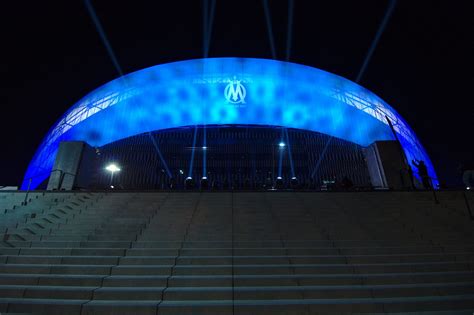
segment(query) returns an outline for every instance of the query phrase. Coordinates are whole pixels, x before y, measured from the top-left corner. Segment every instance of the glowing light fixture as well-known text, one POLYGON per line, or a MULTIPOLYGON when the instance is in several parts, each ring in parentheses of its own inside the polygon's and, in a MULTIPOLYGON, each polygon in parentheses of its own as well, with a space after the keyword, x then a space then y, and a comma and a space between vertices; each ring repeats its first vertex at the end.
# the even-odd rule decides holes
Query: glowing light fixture
POLYGON ((121 171, 121 170, 116 164, 112 163, 113 164, 109 164, 105 169, 110 172, 113 173, 121 171))
POLYGON ((113 184, 114 176, 114 175, 116 172, 120 172, 121 170, 116 164, 112 163, 107 166, 104 168, 108 171, 109 171, 111 175, 110 180, 110 188, 113 189, 115 188, 113 184))

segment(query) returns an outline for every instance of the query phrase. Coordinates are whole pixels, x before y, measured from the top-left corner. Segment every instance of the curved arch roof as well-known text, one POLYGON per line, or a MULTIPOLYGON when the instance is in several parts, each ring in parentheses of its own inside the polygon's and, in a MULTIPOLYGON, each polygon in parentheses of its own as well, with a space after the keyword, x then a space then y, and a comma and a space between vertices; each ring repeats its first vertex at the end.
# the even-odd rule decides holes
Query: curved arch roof
POLYGON ((21 189, 26 189, 31 178, 31 189, 35 188, 48 177, 61 141, 85 141, 93 146, 101 146, 120 139, 149 131, 198 124, 251 124, 274 125, 311 130, 327 134, 366 146, 377 140, 393 140, 394 136, 386 119, 386 115, 391 121, 409 161, 415 158, 426 162, 431 177, 436 178, 435 172, 428 156, 413 131, 402 117, 390 106, 370 91, 342 77, 308 66, 273 60, 246 58, 210 58, 177 62, 159 65, 134 72, 105 84, 87 95, 71 107, 48 132, 29 165, 21 189))

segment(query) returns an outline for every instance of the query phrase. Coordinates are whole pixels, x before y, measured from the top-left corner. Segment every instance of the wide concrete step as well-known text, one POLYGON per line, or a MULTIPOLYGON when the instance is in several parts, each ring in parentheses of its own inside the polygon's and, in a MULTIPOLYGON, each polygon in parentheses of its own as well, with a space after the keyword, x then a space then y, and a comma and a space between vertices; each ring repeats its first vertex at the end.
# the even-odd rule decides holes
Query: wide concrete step
MULTIPOLYGON (((124 249, 62 248, 25 248, 21 249, 7 248, 0 251, 5 254, 0 257, 0 262, 11 264, 15 263, 24 264, 34 263, 39 264, 52 264, 56 263, 85 264, 95 262, 94 264, 127 264, 142 265, 165 264, 190 264, 201 265, 208 264, 213 265, 232 264, 237 265, 260 264, 287 264, 296 265, 319 264, 357 265, 366 264, 390 264, 397 263, 404 264, 464 262, 474 262, 474 254, 466 253, 443 255, 435 255, 431 254, 421 255, 393 255, 389 256, 379 255, 356 255, 352 256, 332 255, 311 256, 307 255, 296 255, 248 256, 214 255, 216 251, 197 251, 191 255, 180 255, 180 250, 160 250, 159 255, 154 256, 136 255, 137 251, 124 249)), ((223 254, 230 254, 226 250, 223 254)), ((137 254, 145 254, 143 251, 137 254)))
POLYGON ((100 257, 90 258, 87 264, 83 263, 83 258, 67 257, 43 257, 42 263, 22 263, 21 256, 12 257, 13 263, 0 263, 0 273, 33 273, 100 274, 123 274, 127 275, 138 274, 147 274, 154 275, 169 274, 182 275, 204 275, 208 274, 221 275, 231 274, 240 275, 263 275, 314 274, 339 274, 390 273, 425 272, 460 271, 469 271, 474 270, 473 262, 440 262, 373 264, 286 264, 243 264, 239 265, 225 264, 186 264, 190 261, 185 261, 181 264, 174 264, 172 260, 164 261, 169 263, 159 265, 119 264, 119 257, 100 257))
POLYGON ((20 285, 0 285, 0 296, 13 298, 70 299, 121 300, 225 300, 234 298, 238 300, 281 299, 300 299, 369 298, 406 297, 433 296, 439 295, 443 296, 465 294, 474 294, 474 283, 433 283, 428 284, 378 285, 332 285, 310 286, 266 286, 234 287, 230 286, 220 287, 158 287, 152 286, 144 287, 70 286, 20 285))
POLYGON ((85 274, 106 275, 110 275, 113 265, 80 265, 43 264, 0 264, 0 274, 16 273, 33 274, 85 274))
POLYGON ((79 247, 75 248, 60 247, 56 248, 34 247, 30 248, 13 248, 10 247, 6 248, 0 248, 0 253, 4 255, 36 256, 103 256, 124 256, 128 250, 124 248, 83 248, 79 247))
POLYGON ((0 298, 0 311, 4 312, 19 313, 32 312, 46 314, 156 314, 186 314, 190 313, 197 314, 260 314, 264 312, 270 314, 286 314, 290 313, 305 314, 345 312, 352 313, 417 312, 415 311, 469 310, 474 308, 474 295, 458 295, 442 297, 437 296, 390 298, 320 299, 291 299, 269 300, 207 300, 194 301, 130 300, 126 301, 120 300, 83 300, 11 298, 0 298))
POLYGON ((93 299, 94 290, 96 290, 100 287, 86 286, 55 286, 33 285, 0 285, 0 296, 4 297, 21 298, 50 299, 52 298, 57 299, 93 299))
POLYGON ((85 241, 81 242, 59 241, 27 241, 9 240, 8 243, 12 246, 18 248, 76 248, 80 247, 93 248, 130 248, 134 242, 128 241, 85 241))
POLYGON ((168 287, 163 292, 162 300, 200 300, 204 299, 217 300, 229 299, 246 300, 272 299, 276 300, 281 299, 327 299, 344 298, 348 299, 357 298, 368 298, 405 297, 447 295, 470 294, 474 294, 474 285, 471 283, 462 283, 442 284, 435 283, 431 284, 385 285, 348 285, 294 286, 266 286, 234 287, 230 286, 222 287, 168 287))
POLYGON ((171 249, 180 250, 180 253, 186 255, 201 255, 201 253, 211 253, 208 255, 218 255, 232 253, 236 256, 252 256, 273 255, 280 256, 285 255, 308 256, 321 256, 328 255, 351 256, 365 255, 382 256, 397 256, 436 255, 454 255, 459 254, 474 255, 474 248, 462 246, 445 248, 433 247, 338 247, 327 247, 311 248, 303 247, 299 248, 295 247, 233 247, 207 247, 203 245, 198 247, 193 247, 194 244, 187 244, 183 246, 176 242, 163 243, 158 247, 147 247, 148 244, 138 244, 132 241, 87 241, 76 240, 50 241, 46 240, 44 241, 8 241, 9 244, 16 245, 23 245, 22 248, 34 247, 36 248, 51 247, 55 248, 70 247, 106 248, 110 247, 123 249, 133 247, 130 251, 142 256, 145 255, 151 256, 160 255, 160 251, 171 249))
POLYGON ((56 256, 49 256, 43 255, 39 256, 35 255, 21 255, 19 256, 0 256, 0 260, 5 259, 4 263, 9 264, 57 264, 86 265, 90 264, 99 265, 111 265, 118 264, 120 260, 120 256, 56 256))
POLYGON ((392 249, 403 248, 413 251, 417 251, 421 248, 433 250, 440 252, 457 250, 461 248, 474 249, 474 241, 469 240, 447 239, 434 245, 431 241, 420 241, 416 243, 412 240, 406 242, 398 240, 386 240, 382 239, 376 240, 339 240, 341 241, 325 240, 318 241, 316 240, 297 240, 293 241, 283 240, 277 240, 263 241, 259 240, 250 242, 234 241, 235 242, 211 241, 206 242, 184 241, 180 240, 156 242, 150 241, 135 241, 131 242, 109 241, 105 240, 96 241, 86 241, 78 243, 61 241, 45 241, 37 242, 12 240, 8 242, 17 247, 63 247, 62 243, 73 247, 122 247, 127 248, 131 247, 138 248, 166 248, 170 247, 179 248, 280 248, 337 248, 381 248, 388 247, 392 249))
POLYGON ((469 271, 465 272, 433 272, 378 274, 354 274, 286 275, 198 275, 135 275, 81 274, 37 274, 16 273, 0 274, 0 285, 34 285, 83 286, 118 286, 122 287, 145 286, 155 286, 159 287, 168 285, 172 287, 208 287, 231 286, 233 281, 236 286, 274 286, 317 285, 363 285, 407 284, 440 283, 446 283, 474 281, 474 272, 469 271))

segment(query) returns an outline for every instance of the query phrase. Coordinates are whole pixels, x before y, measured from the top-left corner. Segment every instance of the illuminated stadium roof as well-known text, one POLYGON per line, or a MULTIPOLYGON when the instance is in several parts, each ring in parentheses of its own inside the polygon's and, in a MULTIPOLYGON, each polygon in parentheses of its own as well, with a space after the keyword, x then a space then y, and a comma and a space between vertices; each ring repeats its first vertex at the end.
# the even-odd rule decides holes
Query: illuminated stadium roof
POLYGON ((392 123, 409 161, 415 158, 426 162, 431 177, 436 178, 432 163, 413 131, 399 114, 381 99, 366 89, 342 77, 308 66, 272 60, 245 58, 212 58, 177 62, 155 66, 138 71, 112 81, 91 92, 70 108, 48 132, 29 165, 21 189, 26 189, 31 178, 31 189, 35 188, 48 177, 61 141, 84 141, 93 146, 101 146, 128 137, 149 131, 193 125, 216 124, 249 124, 282 126, 316 131, 366 146, 377 140, 393 140, 394 136, 388 124, 386 115, 392 123))

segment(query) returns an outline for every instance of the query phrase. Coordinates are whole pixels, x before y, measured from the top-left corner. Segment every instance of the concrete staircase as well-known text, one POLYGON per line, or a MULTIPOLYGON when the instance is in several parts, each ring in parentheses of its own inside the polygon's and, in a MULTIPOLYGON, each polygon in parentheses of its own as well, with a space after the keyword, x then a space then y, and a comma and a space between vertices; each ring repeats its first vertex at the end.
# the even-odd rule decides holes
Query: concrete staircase
POLYGON ((4 198, 4 205, 16 204, 15 209, 0 210, 0 227, 3 235, 0 247, 0 313, 81 314, 387 314, 472 314, 474 307, 474 224, 469 215, 467 204, 472 205, 472 194, 466 202, 462 192, 437 192, 439 203, 435 203, 431 192, 381 192, 347 193, 285 192, 222 192, 214 193, 180 192, 159 193, 151 192, 41 192, 26 205, 18 206, 17 200, 24 200, 24 191, 4 198))

